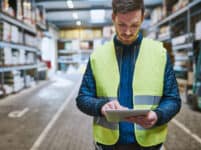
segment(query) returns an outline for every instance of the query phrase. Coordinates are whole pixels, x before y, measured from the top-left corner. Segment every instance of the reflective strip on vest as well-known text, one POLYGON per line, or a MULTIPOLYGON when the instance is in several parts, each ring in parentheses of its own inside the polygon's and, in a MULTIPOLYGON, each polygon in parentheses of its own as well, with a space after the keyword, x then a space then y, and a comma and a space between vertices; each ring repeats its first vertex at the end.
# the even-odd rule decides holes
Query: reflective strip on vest
POLYGON ((161 97, 162 96, 143 96, 139 95, 141 96, 134 96, 134 106, 139 105, 158 105, 160 101, 161 97))
POLYGON ((114 130, 118 129, 118 123, 112 123, 107 121, 105 117, 94 117, 94 120, 93 120, 95 124, 96 124, 109 129, 114 130))

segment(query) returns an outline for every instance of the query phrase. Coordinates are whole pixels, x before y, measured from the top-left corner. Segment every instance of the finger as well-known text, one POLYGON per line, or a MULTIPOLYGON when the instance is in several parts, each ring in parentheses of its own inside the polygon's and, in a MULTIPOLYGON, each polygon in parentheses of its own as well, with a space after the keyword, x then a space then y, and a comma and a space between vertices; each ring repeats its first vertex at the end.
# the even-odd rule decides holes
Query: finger
POLYGON ((121 109, 122 106, 120 105, 118 101, 114 101, 114 105, 115 109, 121 109))
POLYGON ((115 103, 110 103, 109 105, 111 109, 116 109, 116 107, 115 103))

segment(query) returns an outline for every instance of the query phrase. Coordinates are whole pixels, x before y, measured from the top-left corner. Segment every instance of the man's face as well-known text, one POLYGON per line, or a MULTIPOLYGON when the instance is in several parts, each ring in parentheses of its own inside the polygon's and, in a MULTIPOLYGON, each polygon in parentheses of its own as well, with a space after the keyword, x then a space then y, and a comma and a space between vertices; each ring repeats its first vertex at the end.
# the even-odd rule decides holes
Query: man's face
POLYGON ((127 45, 132 43, 137 37, 138 32, 142 23, 143 19, 144 18, 141 10, 136 10, 126 13, 121 13, 113 14, 112 17, 113 23, 115 27, 118 39, 122 42, 122 43, 127 45))

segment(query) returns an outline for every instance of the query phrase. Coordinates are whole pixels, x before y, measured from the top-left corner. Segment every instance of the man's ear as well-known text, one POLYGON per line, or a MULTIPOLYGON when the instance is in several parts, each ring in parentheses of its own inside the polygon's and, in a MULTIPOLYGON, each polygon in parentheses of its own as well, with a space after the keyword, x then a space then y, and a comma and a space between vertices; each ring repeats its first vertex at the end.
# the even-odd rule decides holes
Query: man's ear
POLYGON ((116 14, 112 13, 112 20, 113 24, 115 20, 115 15, 116 14))
POLYGON ((145 21, 144 20, 145 15, 143 13, 141 17, 141 22, 145 21))

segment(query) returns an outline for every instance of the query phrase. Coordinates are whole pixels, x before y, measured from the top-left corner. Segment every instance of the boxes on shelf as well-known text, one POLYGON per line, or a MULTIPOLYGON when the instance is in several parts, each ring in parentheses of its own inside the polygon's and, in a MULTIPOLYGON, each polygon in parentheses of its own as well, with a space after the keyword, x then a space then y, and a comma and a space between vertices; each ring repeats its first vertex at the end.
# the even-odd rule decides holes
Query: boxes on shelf
POLYGON ((17 27, 13 25, 11 27, 11 42, 18 43, 19 43, 19 38, 18 40, 19 35, 19 31, 17 27))
POLYGON ((24 37, 25 37, 24 40, 24 44, 27 45, 31 46, 36 47, 36 46, 38 43, 37 44, 37 40, 34 36, 27 34, 25 34, 24 37))
POLYGON ((12 49, 7 47, 6 47, 4 48, 3 49, 3 53, 2 57, 3 55, 3 60, 5 65, 11 65, 12 63, 12 49))
POLYGON ((171 35, 171 31, 170 26, 166 25, 166 26, 161 27, 159 31, 158 39, 162 39, 160 40, 166 39, 170 39, 171 35))
POLYGON ((152 11, 151 16, 151 24, 153 25, 157 23, 158 23, 158 21, 162 20, 163 16, 164 18, 163 12, 163 8, 164 7, 160 6, 158 7, 157 7, 152 11))
POLYGON ((19 59, 20 51, 16 49, 12 49, 12 64, 14 65, 18 65, 19 63, 19 59))
POLYGON ((37 24, 47 25, 46 24, 45 17, 46 19, 45 12, 45 8, 42 6, 37 6, 36 9, 36 20, 37 24))
POLYGON ((174 4, 172 8, 172 12, 175 12, 184 7, 191 1, 189 0, 178 0, 178 2, 174 4))
POLYGON ((23 20, 23 13, 22 4, 22 0, 17 0, 17 7, 16 18, 19 20, 23 20))
POLYGON ((2 0, 2 4, 1 8, 2 6, 2 11, 8 14, 9 14, 9 15, 14 17, 15 16, 15 12, 16 8, 14 8, 15 4, 16 1, 12 0, 13 1, 9 0, 2 0))
POLYGON ((6 95, 11 94, 13 91, 13 87, 10 85, 4 84, 3 87, 4 90, 6 95))
POLYGON ((29 51, 26 55, 26 64, 34 64, 35 62, 35 57, 34 53, 30 52, 29 51))
POLYGON ((18 37, 18 43, 23 44, 23 34, 20 30, 19 32, 18 37))
POLYGON ((23 64, 21 65, 25 64, 26 61, 25 52, 24 50, 20 50, 19 53, 19 63, 17 64, 23 64))
POLYGON ((111 39, 113 36, 115 32, 114 26, 107 26, 103 27, 103 37, 107 39, 111 39))
POLYGON ((18 27, 14 25, 12 25, 4 21, 0 21, 0 40, 8 42, 20 43, 19 42, 23 39, 18 37, 21 35, 19 35, 20 33, 18 27))
POLYGON ((23 3, 23 20, 26 24, 31 25, 32 25, 32 20, 31 22, 32 17, 31 8, 31 2, 28 0, 24 0, 23 3))
POLYGON ((188 85, 193 85, 194 81, 194 73, 192 72, 188 72, 188 85))
POLYGON ((10 87, 12 87, 12 91, 14 92, 18 92, 19 91, 23 88, 24 88, 24 79, 25 78, 21 77, 21 75, 20 71, 11 71, 13 72, 8 72, 4 73, 4 84, 10 87))
POLYGON ((0 21, 0 26, 1 30, 0 28, 1 35, 0 33, 1 36, 0 39, 4 41, 10 42, 11 40, 11 25, 8 23, 4 21, 0 21))
POLYGON ((35 84, 34 78, 32 76, 28 75, 26 75, 25 78, 25 85, 26 87, 30 87, 35 84))
POLYGON ((80 41, 80 49, 84 50, 82 49, 86 50, 89 49, 93 49, 93 41, 91 40, 85 40, 87 41, 83 40, 85 41, 80 41))
POLYGON ((193 35, 190 33, 176 37, 173 38, 172 41, 171 40, 173 46, 182 44, 186 44, 190 42, 188 41, 191 41, 193 35))

